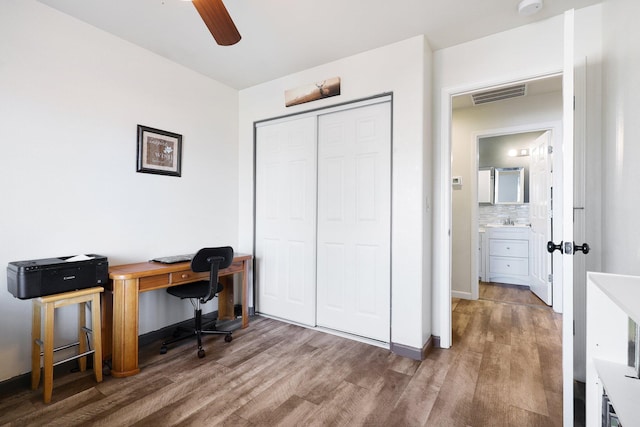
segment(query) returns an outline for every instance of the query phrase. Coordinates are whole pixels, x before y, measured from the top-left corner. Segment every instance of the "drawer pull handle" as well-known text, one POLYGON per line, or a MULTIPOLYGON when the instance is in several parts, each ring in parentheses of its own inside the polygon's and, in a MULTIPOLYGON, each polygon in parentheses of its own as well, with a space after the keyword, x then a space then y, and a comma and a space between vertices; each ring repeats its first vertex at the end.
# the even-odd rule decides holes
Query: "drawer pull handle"
POLYGON ((184 273, 183 273, 181 277, 181 278, 185 279, 188 278, 188 274, 184 273))

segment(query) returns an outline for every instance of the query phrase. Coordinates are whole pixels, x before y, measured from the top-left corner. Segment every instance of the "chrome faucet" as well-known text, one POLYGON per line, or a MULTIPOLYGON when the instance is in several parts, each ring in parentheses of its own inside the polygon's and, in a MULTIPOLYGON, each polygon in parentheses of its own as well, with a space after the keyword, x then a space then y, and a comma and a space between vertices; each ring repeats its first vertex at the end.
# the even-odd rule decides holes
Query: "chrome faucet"
POLYGON ((503 225, 513 225, 515 224, 513 220, 509 217, 507 219, 503 220, 503 225))

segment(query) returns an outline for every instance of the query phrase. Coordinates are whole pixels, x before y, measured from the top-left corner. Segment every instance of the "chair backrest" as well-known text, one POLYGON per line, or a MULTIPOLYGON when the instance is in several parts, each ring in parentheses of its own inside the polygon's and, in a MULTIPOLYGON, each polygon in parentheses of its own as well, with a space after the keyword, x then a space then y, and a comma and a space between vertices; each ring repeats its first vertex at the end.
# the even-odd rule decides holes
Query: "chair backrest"
POLYGON ((209 294, 201 299, 203 303, 208 301, 214 297, 217 292, 219 292, 218 275, 219 270, 229 267, 233 261, 234 253, 233 248, 229 246, 224 247, 201 248, 194 256, 191 262, 191 269, 195 272, 199 272, 210 271, 210 276, 209 280, 210 284, 210 290, 209 294))

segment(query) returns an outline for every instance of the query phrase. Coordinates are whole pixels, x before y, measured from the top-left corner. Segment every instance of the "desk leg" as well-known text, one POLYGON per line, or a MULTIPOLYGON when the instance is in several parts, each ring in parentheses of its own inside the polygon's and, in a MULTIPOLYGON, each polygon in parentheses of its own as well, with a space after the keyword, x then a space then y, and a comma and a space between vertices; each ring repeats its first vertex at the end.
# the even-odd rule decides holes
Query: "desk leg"
POLYGON ((218 320, 231 320, 235 318, 234 313, 234 285, 233 274, 229 275, 219 277, 219 281, 223 286, 223 290, 218 295, 218 320))
POLYGON ((115 377, 125 377, 137 374, 140 370, 138 366, 138 342, 139 324, 138 301, 138 279, 133 279, 129 280, 113 280, 113 329, 112 364, 111 375, 115 377))
MULTIPOLYGON (((234 274, 219 277, 219 281, 223 284, 224 288, 222 292, 219 293, 218 316, 219 320, 228 320, 235 319, 234 300, 234 274)), ((242 328, 247 328, 249 323, 248 308, 247 299, 248 301, 248 274, 249 266, 248 261, 244 260, 243 263, 241 290, 242 318, 242 328)))

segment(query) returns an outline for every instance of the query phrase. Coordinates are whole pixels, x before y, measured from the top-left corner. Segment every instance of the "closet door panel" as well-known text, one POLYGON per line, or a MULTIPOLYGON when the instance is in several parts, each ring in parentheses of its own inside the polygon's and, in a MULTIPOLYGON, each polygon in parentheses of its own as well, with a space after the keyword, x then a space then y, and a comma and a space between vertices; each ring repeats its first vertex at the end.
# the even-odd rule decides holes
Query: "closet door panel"
POLYGON ((390 225, 391 157, 390 103, 386 102, 320 116, 318 126, 318 223, 317 324, 322 326, 386 342, 390 341, 390 225))
POLYGON ((316 117, 309 117, 275 124, 265 125, 257 128, 256 150, 256 252, 257 306, 258 312, 308 325, 315 326, 316 300, 316 240, 316 117))

